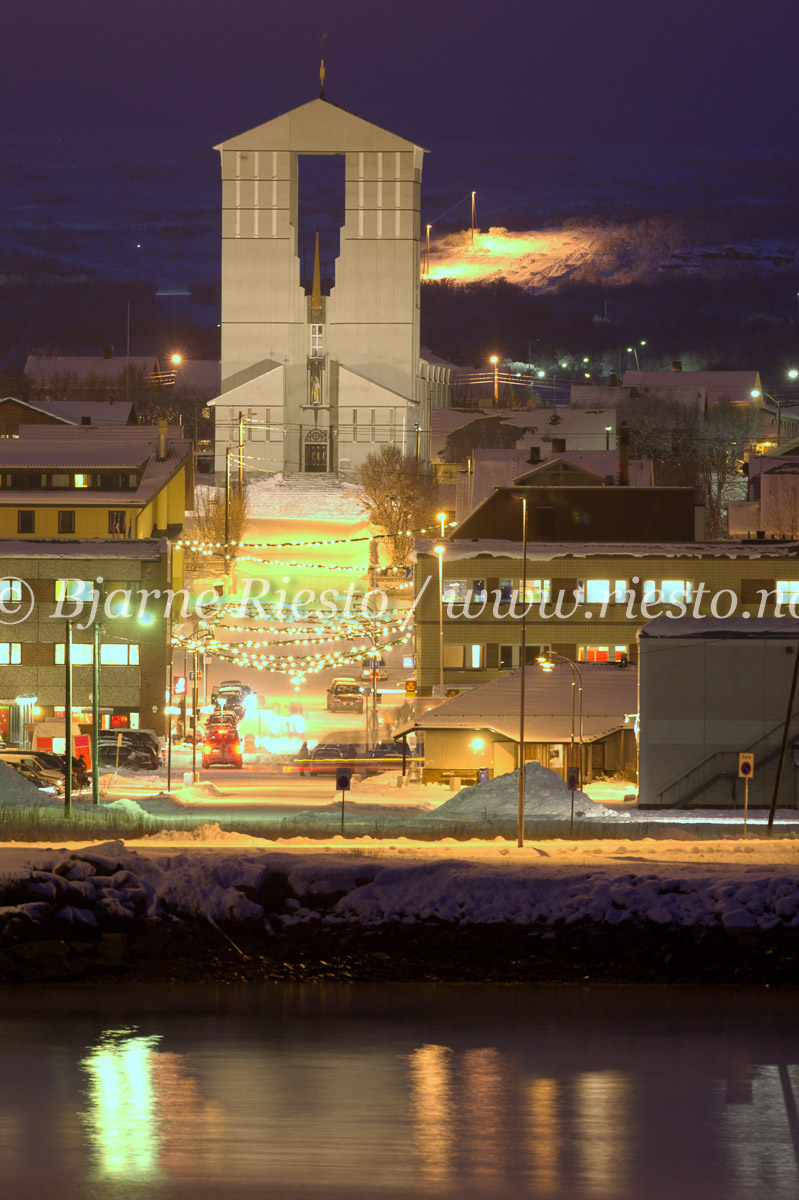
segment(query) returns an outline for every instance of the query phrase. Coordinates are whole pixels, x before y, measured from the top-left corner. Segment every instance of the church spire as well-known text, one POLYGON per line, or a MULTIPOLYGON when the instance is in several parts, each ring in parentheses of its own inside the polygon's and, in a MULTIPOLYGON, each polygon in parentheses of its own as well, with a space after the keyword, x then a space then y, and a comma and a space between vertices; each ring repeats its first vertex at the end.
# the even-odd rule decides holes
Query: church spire
POLYGON ((324 88, 325 80, 324 44, 328 35, 326 33, 322 35, 320 45, 320 54, 321 58, 320 65, 320 94, 319 98, 324 99, 325 97, 325 92, 324 88))
POLYGON ((320 258, 319 245, 319 233, 317 228, 315 239, 315 244, 312 287, 311 308, 315 311, 320 311, 322 307, 321 286, 320 258))

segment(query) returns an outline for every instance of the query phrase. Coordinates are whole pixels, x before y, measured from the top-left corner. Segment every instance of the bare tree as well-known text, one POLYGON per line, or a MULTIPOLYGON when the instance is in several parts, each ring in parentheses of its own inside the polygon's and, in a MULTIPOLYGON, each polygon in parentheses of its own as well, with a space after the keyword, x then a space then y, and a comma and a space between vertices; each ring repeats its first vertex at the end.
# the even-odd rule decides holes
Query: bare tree
MULTIPOLYGON (((204 549, 189 551, 191 568, 196 569, 204 562, 224 560, 225 526, 225 492, 223 488, 197 487, 192 539, 204 544, 204 549)), ((232 487, 230 494, 228 520, 230 541, 237 544, 231 549, 230 560, 235 559, 237 546, 242 537, 248 512, 248 502, 246 488, 241 492, 232 487)))
POLYGON ((387 540, 393 566, 404 566, 408 561, 413 538, 407 531, 432 526, 436 507, 437 489, 430 473, 418 467, 414 458, 404 455, 398 446, 389 443, 368 456, 359 472, 359 501, 372 522, 390 535, 387 540))

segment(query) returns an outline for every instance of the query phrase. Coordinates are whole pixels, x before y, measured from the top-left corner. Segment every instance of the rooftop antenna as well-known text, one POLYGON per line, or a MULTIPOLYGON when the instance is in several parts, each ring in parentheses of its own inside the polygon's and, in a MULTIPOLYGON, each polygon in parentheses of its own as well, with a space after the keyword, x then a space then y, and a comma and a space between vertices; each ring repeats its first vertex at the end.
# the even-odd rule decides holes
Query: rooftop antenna
POLYGON ((325 70, 324 55, 325 41, 328 35, 326 33, 321 36, 320 47, 320 91, 319 98, 324 99, 325 95, 324 85, 325 83, 325 70))

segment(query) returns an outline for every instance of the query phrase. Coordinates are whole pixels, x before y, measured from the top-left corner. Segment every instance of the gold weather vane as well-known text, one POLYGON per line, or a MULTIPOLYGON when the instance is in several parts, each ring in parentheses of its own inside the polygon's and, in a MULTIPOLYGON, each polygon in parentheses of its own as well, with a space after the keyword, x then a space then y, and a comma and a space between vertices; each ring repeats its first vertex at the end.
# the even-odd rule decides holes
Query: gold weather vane
POLYGON ((325 68, 324 55, 325 41, 328 35, 326 33, 321 36, 320 47, 320 58, 321 56, 319 76, 320 74, 320 99, 325 97, 324 85, 325 83, 325 68))

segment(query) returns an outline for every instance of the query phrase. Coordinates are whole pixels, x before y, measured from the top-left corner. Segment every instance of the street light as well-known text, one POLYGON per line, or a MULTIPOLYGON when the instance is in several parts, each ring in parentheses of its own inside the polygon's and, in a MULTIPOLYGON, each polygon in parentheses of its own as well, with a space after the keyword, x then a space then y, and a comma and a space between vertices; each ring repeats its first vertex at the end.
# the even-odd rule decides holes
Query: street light
POLYGON ((498 405, 498 367, 499 359, 497 355, 492 355, 489 360, 493 366, 494 374, 494 405, 498 405))
POLYGON ((605 426, 606 438, 606 450, 609 450, 610 434, 612 430, 612 426, 610 425, 605 426))
POLYGON ((179 366, 182 362, 182 355, 179 353, 173 353, 171 356, 171 363, 175 366, 179 366))
POLYGON ((526 617, 527 607, 526 590, 527 526, 527 493, 514 494, 522 503, 522 616, 520 654, 520 715, 517 825, 517 846, 521 848, 524 844, 525 782, 525 746, 524 737, 526 666, 526 617))
POLYGON ((434 550, 438 557, 439 593, 439 683, 441 700, 443 700, 444 696, 444 644, 443 621, 443 554, 446 547, 439 545, 435 545, 434 550))
MULTIPOLYGON (((572 701, 570 766, 572 770, 576 765, 578 777, 578 787, 582 790, 583 776, 583 685, 582 676, 579 666, 572 660, 550 649, 536 660, 545 672, 551 673, 554 668, 554 659, 566 663, 572 671, 572 701), (579 717, 579 757, 576 764, 574 758, 575 736, 575 689, 578 693, 579 717)), ((573 799, 574 795, 572 790, 572 803, 570 821, 570 837, 573 831, 573 799)))
POLYGON ((627 352, 633 354, 635 358, 636 364, 636 369, 640 370, 638 355, 637 349, 633 346, 627 348, 627 352))
POLYGON ((445 525, 447 514, 443 512, 436 513, 436 520, 438 520, 440 524, 441 530, 441 536, 443 540, 445 533, 445 525))

